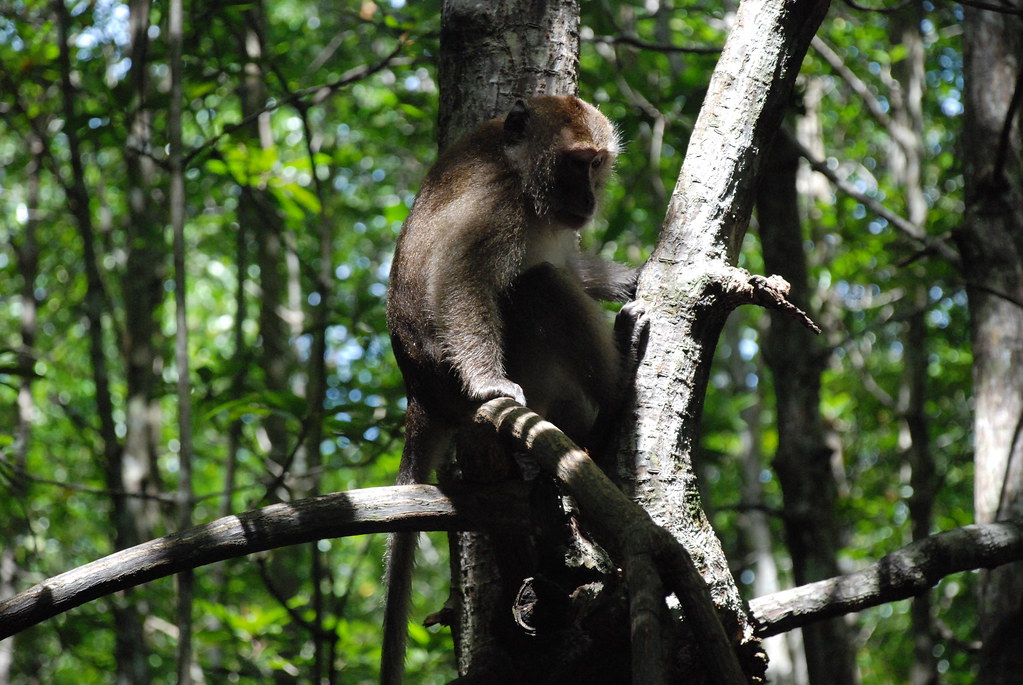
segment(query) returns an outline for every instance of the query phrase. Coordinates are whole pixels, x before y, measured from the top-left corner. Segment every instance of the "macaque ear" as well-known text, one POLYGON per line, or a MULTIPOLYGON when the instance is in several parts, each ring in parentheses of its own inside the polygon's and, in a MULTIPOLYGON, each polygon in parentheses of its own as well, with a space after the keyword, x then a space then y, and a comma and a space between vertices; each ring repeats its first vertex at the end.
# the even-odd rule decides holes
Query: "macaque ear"
POLYGON ((523 100, 519 99, 515 103, 505 119, 504 126, 504 130, 507 144, 512 145, 516 145, 524 140, 530 117, 530 111, 523 100))

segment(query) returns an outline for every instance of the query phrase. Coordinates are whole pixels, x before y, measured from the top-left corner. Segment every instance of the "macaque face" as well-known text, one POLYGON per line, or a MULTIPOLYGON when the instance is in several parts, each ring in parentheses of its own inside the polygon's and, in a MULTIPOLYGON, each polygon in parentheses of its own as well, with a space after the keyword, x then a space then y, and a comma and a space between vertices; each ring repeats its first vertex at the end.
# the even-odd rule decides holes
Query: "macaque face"
POLYGON ((526 194, 531 199, 537 216, 543 223, 573 230, 581 229, 594 217, 601 191, 609 178, 619 147, 618 136, 611 123, 591 105, 572 97, 542 97, 530 100, 528 105, 520 101, 504 121, 507 160, 519 174, 526 194))
POLYGON ((609 155, 606 150, 599 150, 592 147, 580 147, 562 153, 553 170, 551 207, 553 219, 567 228, 580 229, 591 220, 597 208, 597 198, 607 174, 606 167, 609 155))

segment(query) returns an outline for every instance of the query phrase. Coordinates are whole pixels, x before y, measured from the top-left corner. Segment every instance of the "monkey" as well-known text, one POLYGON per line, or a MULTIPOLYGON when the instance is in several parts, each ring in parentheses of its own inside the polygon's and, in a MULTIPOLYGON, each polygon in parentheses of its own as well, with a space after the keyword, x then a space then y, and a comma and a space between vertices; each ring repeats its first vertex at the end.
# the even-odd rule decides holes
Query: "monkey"
MULTIPOLYGON (((452 144, 429 170, 399 236, 391 268, 386 310, 392 347, 407 388, 406 435, 396 484, 424 483, 451 443, 454 434, 481 402, 507 396, 544 416, 585 447, 599 412, 612 408, 621 393, 621 355, 600 300, 626 302, 634 296, 638 271, 579 251, 579 233, 592 219, 620 148, 616 128, 595 107, 573 96, 539 96, 517 102, 505 116, 489 121, 452 144)), ((412 566, 418 534, 402 532, 391 534, 381 682, 385 685, 400 683, 403 674, 412 566)))

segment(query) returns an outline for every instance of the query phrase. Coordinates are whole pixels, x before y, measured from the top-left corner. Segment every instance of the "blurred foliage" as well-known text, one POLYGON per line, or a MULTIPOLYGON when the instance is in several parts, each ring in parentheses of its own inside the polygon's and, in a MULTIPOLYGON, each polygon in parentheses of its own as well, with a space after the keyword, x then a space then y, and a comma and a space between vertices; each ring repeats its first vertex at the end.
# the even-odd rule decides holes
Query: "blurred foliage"
MULTIPOLYGON (((295 317, 305 322, 320 303, 314 294, 319 251, 316 227, 321 210, 332 228, 332 295, 328 304, 328 383, 319 490, 344 490, 392 483, 400 452, 404 389, 389 350, 383 307, 391 249, 421 177, 434 156, 439 2, 266 0, 265 69, 273 147, 257 149, 238 132, 246 3, 186 3, 185 112, 189 319, 195 426, 196 521, 272 502, 263 423, 268 415, 283 416, 298 442, 307 410, 301 389, 311 341, 307 330, 292 336, 294 391, 271 392, 258 365, 258 266, 239 263, 241 184, 255 185, 269 192, 285 225, 289 255, 298 261, 295 317), (235 420, 243 424, 236 473, 224 508, 226 436, 235 420), (397 58, 371 75, 337 88, 328 87, 354 68, 378 65, 403 42, 397 58), (243 290, 242 350, 234 347, 238 284, 243 290), (314 186, 317 178, 326 184, 323 206, 314 186), (311 159, 306 145, 311 135, 319 152, 311 159)), ((65 0, 72 17, 70 44, 76 120, 68 121, 63 110, 57 29, 51 1, 15 0, 0 7, 0 283, 0 547, 17 569, 17 590, 113 551, 88 342, 81 240, 66 196, 73 177, 67 131, 79 134, 105 292, 107 352, 119 437, 125 432, 123 335, 126 256, 128 114, 136 104, 129 82, 134 69, 144 68, 152 81, 153 140, 145 154, 164 163, 168 80, 164 4, 155 4, 146 65, 133 64, 128 54, 128 6, 112 0, 65 0), (38 273, 27 289, 37 309, 33 360, 19 371, 25 281, 17 256, 31 223, 38 239, 38 273), (18 387, 31 377, 31 421, 27 445, 16 436, 18 387)), ((935 506, 936 531, 971 521, 969 338, 964 287, 950 266, 916 248, 884 220, 816 178, 818 192, 804 194, 813 305, 830 351, 820 407, 838 448, 845 565, 850 571, 909 541, 908 478, 900 410, 906 319, 920 287, 926 292, 929 431, 942 483, 935 506)), ((583 2, 579 90, 619 124, 626 147, 597 228, 583 238, 587 246, 638 266, 650 252, 728 22, 730 3, 614 2, 583 2)), ((312 659, 309 631, 294 619, 312 620, 311 548, 301 547, 202 568, 196 574, 195 654, 211 682, 299 681, 312 659), (298 578, 285 607, 272 592, 275 577, 298 578)), ((758 337, 766 324, 764 313, 748 309, 735 315, 722 338, 704 416, 705 434, 700 463, 706 502, 742 584, 753 582, 735 529, 749 445, 762 456, 763 507, 777 512, 781 495, 769 465, 775 439, 771 380, 759 360, 758 337)), ((13 683, 108 682, 114 667, 110 601, 129 601, 143 608, 154 683, 175 681, 173 583, 163 580, 132 591, 123 599, 93 602, 16 637, 13 683)), ((373 682, 379 656, 384 538, 320 541, 325 609, 319 619, 335 640, 333 667, 345 683, 373 682)), ((953 151, 961 120, 961 59, 956 10, 926 4, 925 174, 931 235, 945 235, 962 219, 962 181, 953 151)), ((800 92, 820 92, 818 112, 828 166, 894 211, 903 212, 902 192, 891 179, 887 161, 890 137, 832 69, 811 50, 801 75, 800 92)), ((890 68, 906 54, 891 42, 887 16, 837 5, 820 34, 882 101, 891 87, 890 68)), ((905 682, 912 657, 906 602, 857 615, 863 683, 905 682)), ((971 574, 946 579, 932 594, 946 635, 937 658, 947 683, 971 681, 971 574)), ((173 493, 178 471, 174 391, 172 282, 168 280, 160 348, 162 371, 158 494, 173 493)), ((413 615, 421 617, 439 609, 447 595, 447 543, 433 534, 420 554, 413 615)), ((411 635, 410 668, 442 682, 454 675, 448 632, 415 628, 411 635)), ((754 229, 743 250, 742 266, 763 272, 754 229)), ((779 523, 774 519, 775 547, 783 585, 788 565, 779 523)), ((163 207, 167 175, 161 169, 152 201, 163 207)), ((159 535, 173 529, 173 512, 165 506, 159 535)), ((251 232, 244 232, 243 253, 253 253, 251 232)))

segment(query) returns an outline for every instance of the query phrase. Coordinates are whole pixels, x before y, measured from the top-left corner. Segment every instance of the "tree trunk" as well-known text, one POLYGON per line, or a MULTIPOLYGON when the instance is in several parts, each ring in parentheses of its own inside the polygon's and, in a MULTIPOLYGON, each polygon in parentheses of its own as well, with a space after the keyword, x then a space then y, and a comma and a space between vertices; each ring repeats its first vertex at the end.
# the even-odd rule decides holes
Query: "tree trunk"
POLYGON ((577 94, 579 10, 578 0, 516 0, 508 2, 483 3, 470 0, 444 0, 442 5, 441 52, 439 61, 440 109, 438 118, 439 144, 441 149, 460 135, 491 118, 508 111, 517 99, 543 94, 577 94))
MULTIPOLYGON (((252 231, 252 241, 256 247, 255 263, 259 269, 259 332, 261 345, 257 362, 263 373, 263 386, 268 393, 284 393, 289 390, 288 379, 293 367, 293 358, 288 343, 289 338, 286 253, 284 238, 285 228, 272 195, 263 187, 258 170, 250 177, 237 179, 242 188, 244 200, 239 203, 239 222, 252 231)), ((270 128, 270 113, 265 110, 267 98, 264 80, 262 35, 265 18, 262 2, 256 2, 242 11, 247 19, 238 37, 244 68, 240 85, 240 96, 243 119, 252 123, 235 133, 240 139, 260 150, 271 149, 273 144, 270 128)), ((285 418, 278 411, 273 411, 266 417, 263 425, 271 463, 285 470, 291 449, 285 418)))
MULTIPOLYGON (((923 234, 927 234, 928 206, 922 177, 925 158, 923 99, 925 87, 925 48, 921 25, 924 18, 923 5, 914 3, 893 14, 890 26, 891 43, 905 47, 906 56, 891 67, 896 86, 891 95, 892 119, 890 165, 894 179, 904 192, 907 219, 923 234)), ((909 481, 912 491, 908 504, 911 519, 913 540, 921 540, 931 534, 934 501, 939 485, 934 456, 931 450, 925 404, 927 397, 927 331, 925 315, 927 300, 926 274, 920 265, 913 265, 911 273, 920 274, 919 282, 905 304, 909 310, 904 347, 906 360, 904 380, 898 408, 903 418, 907 465, 910 471, 909 481)), ((936 637, 933 623, 931 593, 925 593, 912 600, 911 623, 914 657, 910 673, 910 685, 936 685, 939 677, 935 653, 936 637)))
MULTIPOLYGON (((967 284, 971 316, 975 410, 975 497, 976 521, 984 523, 1023 515, 1023 168, 1020 160, 1023 63, 1023 18, 964 6, 965 119, 961 149, 964 159, 966 210, 963 228, 954 235, 962 257, 962 268, 967 284)), ((1023 562, 982 572, 979 593, 979 621, 983 641, 978 682, 998 685, 1018 682, 1023 665, 1023 562)))
POLYGON ((828 2, 746 1, 740 7, 693 132, 658 245, 643 270, 637 294, 649 317, 650 325, 645 352, 637 370, 632 420, 626 422, 617 475, 628 493, 689 550, 705 578, 728 631, 750 650, 743 662, 749 670, 757 645, 721 548, 701 508, 692 465, 692 450, 698 443, 700 418, 712 354, 722 325, 748 275, 733 269, 751 211, 761 155, 779 126, 795 76, 813 34, 827 9, 828 2))
MULTIPOLYGON (((148 76, 150 65, 148 60, 151 0, 134 0, 130 7, 132 107, 128 119, 128 137, 125 153, 128 207, 129 211, 125 223, 126 265, 122 286, 125 308, 125 335, 123 343, 125 362, 125 433, 121 467, 124 491, 135 494, 152 494, 161 490, 157 468, 157 445, 160 441, 161 419, 157 390, 162 384, 162 351, 159 344, 160 321, 167 271, 166 264, 169 247, 163 237, 166 214, 156 211, 154 200, 165 200, 164 190, 157 185, 151 152, 153 148, 148 76)), ((159 516, 150 499, 129 496, 125 504, 121 546, 132 546, 151 537, 159 516)))
MULTIPOLYGON (((114 404, 110 386, 110 375, 104 344, 106 299, 105 288, 100 272, 95 228, 90 208, 90 199, 85 180, 85 172, 78 132, 82 124, 75 105, 76 90, 73 84, 69 45, 72 19, 64 3, 54 3, 57 19, 59 40, 62 102, 66 130, 71 175, 66 190, 71 211, 75 218, 83 248, 83 262, 87 285, 84 303, 85 316, 88 322, 90 359, 103 455, 103 467, 107 488, 111 491, 112 509, 111 515, 115 533, 114 546, 119 549, 130 546, 135 535, 124 482, 123 449, 118 439, 114 417, 114 404)), ((113 626, 115 637, 116 682, 120 685, 149 682, 149 678, 140 613, 127 596, 113 599, 113 626)))
MULTIPOLYGON (((797 585, 839 575, 837 559, 842 537, 835 517, 836 485, 832 467, 833 450, 828 446, 820 410, 820 376, 827 358, 823 345, 806 329, 777 312, 772 312, 769 330, 764 334, 764 359, 772 371, 776 400, 778 443, 774 464, 784 495, 783 523, 797 585)), ((788 136, 779 136, 772 147, 757 195, 757 209, 765 269, 786 278, 792 288, 789 299, 805 311, 809 305, 809 284, 796 186, 799 155, 788 136)), ((803 635, 809 679, 813 683, 854 683, 858 681, 851 632, 841 618, 806 626, 803 635)))
MULTIPOLYGON (((480 3, 467 0, 444 0, 442 11, 440 78, 439 146, 443 149, 450 142, 481 123, 510 110, 516 100, 540 94, 576 94, 577 85, 578 35, 579 13, 577 0, 553 0, 547 3, 523 0, 501 3, 480 3)), ((535 553, 535 538, 466 532, 451 534, 452 591, 450 603, 459 673, 495 678, 497 673, 513 678, 506 662, 514 651, 515 672, 522 674, 536 668, 538 660, 544 659, 537 640, 522 642, 522 631, 512 623, 511 608, 520 585, 536 566, 527 559, 535 553)), ((505 450, 474 447, 478 444, 490 445, 489 429, 471 430, 458 437, 459 481, 478 484, 510 477, 510 466, 505 450)))
MULTIPOLYGON (((297 377, 295 358, 288 339, 301 333, 300 310, 294 304, 291 267, 286 238, 287 228, 272 193, 267 190, 262 179, 262 170, 256 170, 251 176, 239 179, 243 198, 238 207, 239 223, 246 226, 255 245, 255 264, 259 270, 259 349, 256 353, 257 366, 262 372, 260 389, 273 409, 263 420, 261 438, 267 449, 271 490, 267 495, 270 499, 286 501, 303 495, 292 490, 287 478, 292 470, 302 470, 298 462, 305 456, 301 448, 293 443, 299 439, 289 428, 288 420, 277 404, 278 399, 292 392, 291 380, 297 377)), ((266 110, 267 98, 264 46, 266 15, 263 0, 258 0, 240 10, 245 18, 237 36, 244 66, 239 89, 243 120, 251 122, 236 133, 240 140, 260 151, 273 150, 274 144, 270 127, 270 112, 266 110)), ((261 575, 277 597, 292 598, 310 579, 294 559, 295 552, 272 555, 267 563, 260 566, 261 575)), ((287 682, 292 678, 282 671, 274 674, 274 682, 287 682)))
MULTIPOLYGON (((32 386, 35 371, 38 300, 36 293, 40 254, 37 236, 40 200, 40 178, 43 161, 43 143, 35 133, 29 135, 29 163, 26 168, 26 187, 24 203, 28 210, 19 241, 14 231, 9 235, 21 282, 19 297, 20 313, 20 346, 17 352, 17 371, 21 376, 18 385, 13 431, 13 443, 10 448, 12 472, 10 480, 8 497, 13 501, 23 501, 27 494, 28 458, 32 437, 32 426, 37 410, 32 394, 32 386)), ((0 518, 0 529, 4 530, 6 543, 0 551, 0 596, 7 597, 16 594, 22 574, 16 555, 18 545, 23 544, 21 537, 32 533, 27 521, 23 516, 8 516, 5 510, 0 518)), ((0 643, 0 685, 10 685, 15 648, 13 639, 0 643)))
MULTIPOLYGON (((740 510, 736 525, 744 559, 742 567, 753 572, 753 580, 749 587, 749 597, 767 597, 782 589, 771 522, 773 517, 764 490, 762 476, 767 466, 761 442, 762 403, 759 395, 755 394, 753 401, 740 412, 741 423, 740 446, 737 451, 742 467, 742 486, 740 510)), ((808 685, 803 649, 801 629, 763 639, 763 647, 768 657, 770 681, 778 685, 808 685)), ((751 390, 746 381, 751 371, 761 378, 765 372, 760 358, 746 362, 737 351, 741 342, 739 334, 742 330, 737 317, 733 317, 726 326, 723 333, 732 352, 727 361, 731 380, 728 387, 738 393, 747 393, 751 390)), ((758 221, 764 220, 758 206, 758 221)))

